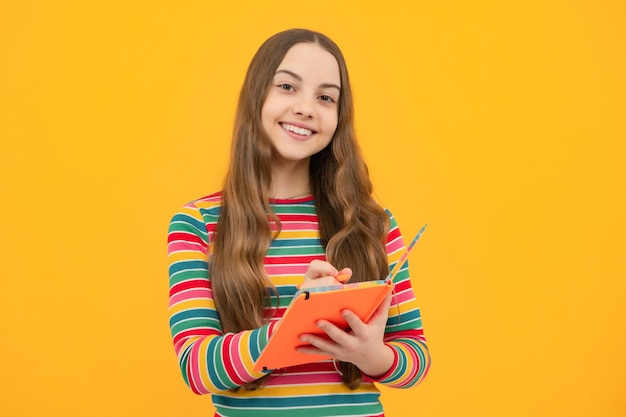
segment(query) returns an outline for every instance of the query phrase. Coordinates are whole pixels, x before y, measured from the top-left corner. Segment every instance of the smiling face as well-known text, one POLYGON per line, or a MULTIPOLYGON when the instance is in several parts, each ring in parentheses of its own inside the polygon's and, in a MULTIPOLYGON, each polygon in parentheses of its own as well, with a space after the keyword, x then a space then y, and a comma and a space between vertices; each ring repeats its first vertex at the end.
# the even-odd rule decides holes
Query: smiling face
POLYGON ((274 163, 279 164, 308 163, 310 157, 325 148, 331 141, 337 127, 339 98, 341 91, 341 81, 338 63, 334 56, 317 44, 308 42, 295 44, 286 54, 275 73, 261 111, 261 124, 274 149, 274 163))

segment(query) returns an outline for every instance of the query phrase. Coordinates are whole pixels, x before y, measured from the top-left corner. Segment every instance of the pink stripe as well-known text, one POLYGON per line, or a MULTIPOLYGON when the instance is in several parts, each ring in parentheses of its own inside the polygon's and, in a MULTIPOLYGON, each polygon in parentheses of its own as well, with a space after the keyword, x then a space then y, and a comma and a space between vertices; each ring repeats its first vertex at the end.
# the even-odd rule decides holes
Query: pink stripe
POLYGON ((192 289, 194 290, 189 290, 182 292, 174 294, 170 299, 170 305, 174 305, 180 302, 186 301, 191 299, 200 298, 205 299, 210 298, 211 292, 207 289, 192 289))
MULTIPOLYGON (((409 349, 403 349, 408 355, 409 358, 407 359, 409 363, 418 364, 420 363, 418 357, 416 353, 409 349)), ((410 367, 412 371, 408 374, 406 378, 404 379, 405 383, 413 379, 420 369, 421 369, 422 365, 417 365, 419 366, 414 366, 410 367)))
POLYGON ((387 251, 388 253, 392 253, 397 251, 403 249, 404 245, 402 238, 398 238, 388 243, 387 242, 386 248, 387 246, 387 251))
POLYGON ((177 241, 175 241, 168 244, 168 253, 178 252, 197 251, 207 255, 207 250, 206 246, 197 243, 177 241))
POLYGON ((231 359, 231 363, 233 367, 241 379, 244 381, 249 374, 246 370, 241 361, 237 360, 242 357, 243 352, 240 352, 239 349, 240 344, 243 333, 237 333, 230 341, 229 348, 231 359))
POLYGON ((394 299, 397 300, 396 303, 399 304, 415 299, 412 291, 402 291, 404 292, 397 293, 394 299))
POLYGON ((208 390, 203 386, 202 381, 200 375, 198 357, 199 359, 199 348, 201 344, 201 340, 196 340, 190 353, 188 359, 188 370, 190 370, 192 379, 190 382, 197 392, 204 393, 208 393, 208 390))
POLYGON ((193 201, 186 204, 185 207, 189 207, 193 208, 198 207, 202 207, 202 204, 198 204, 196 203, 209 202, 220 202, 221 200, 221 192, 217 192, 199 199, 194 202, 193 201))
POLYGON ((289 275, 304 276, 308 268, 308 262, 307 264, 293 265, 266 265, 265 269, 269 275, 289 275))
MULTIPOLYGON (((314 223, 312 219, 312 222, 298 222, 282 221, 281 224, 284 231, 290 231, 294 230, 306 232, 313 231, 318 231, 318 225, 314 223)), ((313 237, 315 236, 310 236, 313 237)))

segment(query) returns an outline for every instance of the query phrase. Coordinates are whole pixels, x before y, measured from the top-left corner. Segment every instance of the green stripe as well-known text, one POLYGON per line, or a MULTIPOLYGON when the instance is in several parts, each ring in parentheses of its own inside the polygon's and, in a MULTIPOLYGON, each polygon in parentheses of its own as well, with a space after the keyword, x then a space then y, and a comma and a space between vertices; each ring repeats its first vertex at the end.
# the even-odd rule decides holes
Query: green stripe
POLYGON ((202 319, 192 319, 178 322, 174 324, 171 328, 172 335, 175 335, 183 331, 193 328, 221 328, 220 320, 209 320, 204 318, 202 319))
POLYGON ((316 213, 314 202, 302 202, 304 203, 288 204, 279 204, 271 205, 272 210, 277 214, 311 214, 315 215, 316 213))
POLYGON ((198 269, 192 269, 190 270, 185 270, 179 271, 171 275, 169 281, 171 287, 181 282, 197 279, 207 279, 207 274, 206 270, 198 269))
POLYGON ((240 398, 222 395, 213 395, 213 403, 217 410, 225 415, 236 417, 247 417, 253 412, 254 417, 290 417, 294 416, 305 417, 371 415, 383 413, 382 406, 379 401, 379 393, 353 393, 341 395, 318 395, 310 397, 244 397, 240 398))
POLYGON ((305 256, 320 255, 325 253, 323 247, 301 246, 295 247, 272 247, 267 251, 268 256, 290 256, 303 255, 305 256))

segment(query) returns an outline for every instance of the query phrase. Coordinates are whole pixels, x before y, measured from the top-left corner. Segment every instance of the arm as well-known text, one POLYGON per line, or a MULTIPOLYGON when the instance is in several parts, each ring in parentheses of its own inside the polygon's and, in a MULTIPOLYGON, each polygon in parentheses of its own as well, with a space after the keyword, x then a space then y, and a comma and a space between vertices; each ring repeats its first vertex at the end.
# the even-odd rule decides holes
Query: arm
MULTIPOLYGON (((406 262, 394 280, 394 293, 389 310, 384 339, 385 344, 393 350, 395 358, 391 369, 384 375, 377 379, 378 383, 397 388, 405 388, 419 384, 425 377, 430 366, 430 356, 423 331, 421 316, 410 281, 408 262, 406 262)), ((391 270, 395 265, 405 247, 397 224, 390 213, 391 228, 387 243, 387 252, 389 256, 391 270)))
MULTIPOLYGON (((410 282, 407 263, 405 263, 394 279, 394 293, 390 295, 367 323, 362 322, 360 318, 349 310, 344 310, 342 314, 350 326, 348 333, 327 320, 318 321, 317 326, 327 334, 328 338, 307 334, 301 336, 300 340, 311 345, 298 348, 301 353, 324 354, 355 365, 372 380, 391 387, 404 388, 416 385, 425 377, 430 365, 430 359, 421 324, 421 317, 410 282)), ((404 250, 404 244, 395 220, 390 215, 391 227, 386 246, 388 256, 392 269, 399 260, 404 250)), ((334 271, 325 270, 324 277, 316 280, 329 279, 334 280, 334 271)))
POLYGON ((222 391, 238 387, 262 377, 265 373, 252 371, 253 365, 270 336, 274 323, 267 324, 257 329, 235 333, 223 333, 213 298, 209 276, 208 248, 209 237, 206 224, 199 208, 193 204, 189 204, 173 217, 170 223, 168 232, 169 300, 170 328, 175 350, 184 380, 194 393, 201 394, 222 391))

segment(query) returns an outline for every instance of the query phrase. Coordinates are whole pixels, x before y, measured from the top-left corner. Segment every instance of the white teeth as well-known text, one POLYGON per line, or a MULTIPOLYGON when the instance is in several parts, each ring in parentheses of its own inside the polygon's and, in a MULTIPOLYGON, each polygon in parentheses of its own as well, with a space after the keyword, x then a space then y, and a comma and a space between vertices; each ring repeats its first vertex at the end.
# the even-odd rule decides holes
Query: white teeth
POLYGON ((308 129, 298 127, 293 125, 287 124, 282 124, 282 127, 286 130, 296 133, 300 135, 309 136, 313 133, 313 131, 308 129))

